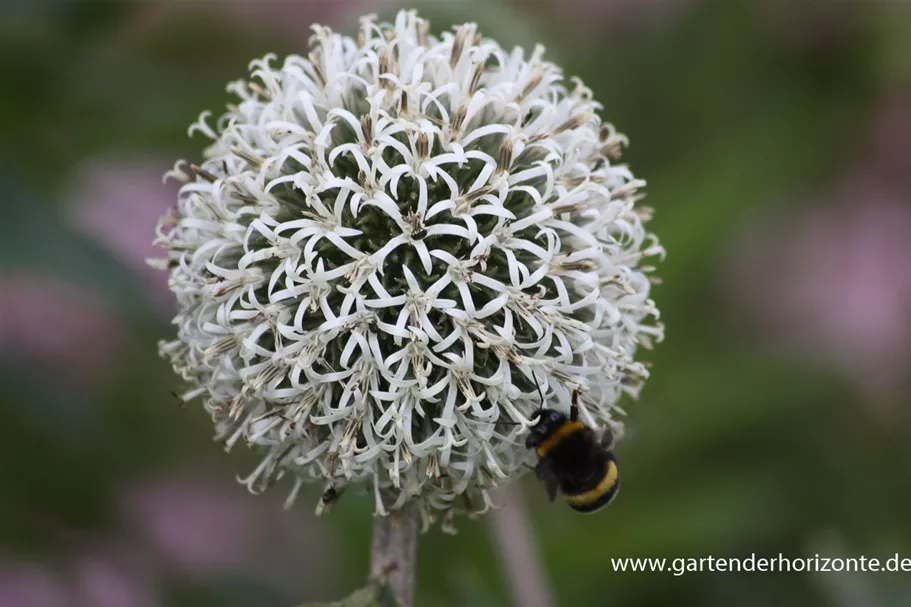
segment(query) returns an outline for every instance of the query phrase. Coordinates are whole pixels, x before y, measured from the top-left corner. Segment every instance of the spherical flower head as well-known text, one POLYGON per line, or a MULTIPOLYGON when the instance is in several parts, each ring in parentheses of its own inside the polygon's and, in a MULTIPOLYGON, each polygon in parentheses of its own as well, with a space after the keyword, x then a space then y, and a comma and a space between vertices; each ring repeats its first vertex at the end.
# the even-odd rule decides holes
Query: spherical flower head
POLYGON ((581 419, 592 427, 619 426, 617 402, 623 392, 636 393, 648 370, 633 355, 662 335, 644 259, 664 252, 643 226, 650 212, 637 204, 644 183, 616 162, 627 140, 596 115, 601 107, 579 80, 566 87, 560 68, 543 60, 544 49, 506 51, 468 23, 437 39, 414 11, 402 11, 390 25, 364 17, 356 40, 315 25, 308 57, 290 56, 278 67, 273 56, 251 62, 252 78, 227 87, 239 99, 210 127, 207 112, 190 128, 212 139, 200 166, 178 164, 170 174, 182 180, 176 213, 163 218, 158 232, 179 306, 177 339, 160 347, 190 388, 184 398, 201 397, 228 449, 242 439, 265 455, 244 483, 257 492, 286 475, 295 478, 289 504, 304 481, 318 481, 331 497, 352 484, 374 492, 377 515, 415 502, 426 524, 438 511, 481 513, 491 505, 487 490, 519 476, 534 465, 534 454, 522 444, 540 405, 567 411, 573 391, 581 392, 581 419))

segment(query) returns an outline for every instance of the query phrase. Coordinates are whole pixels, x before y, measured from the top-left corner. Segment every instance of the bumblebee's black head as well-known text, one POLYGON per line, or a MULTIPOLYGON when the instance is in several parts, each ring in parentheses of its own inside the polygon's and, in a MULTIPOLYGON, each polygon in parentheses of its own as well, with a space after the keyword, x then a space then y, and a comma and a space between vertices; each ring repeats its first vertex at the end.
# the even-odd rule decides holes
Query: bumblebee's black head
POLYGON ((538 413, 538 421, 530 428, 525 444, 527 448, 534 448, 538 446, 566 422, 568 418, 566 414, 560 412, 553 409, 541 409, 538 413))

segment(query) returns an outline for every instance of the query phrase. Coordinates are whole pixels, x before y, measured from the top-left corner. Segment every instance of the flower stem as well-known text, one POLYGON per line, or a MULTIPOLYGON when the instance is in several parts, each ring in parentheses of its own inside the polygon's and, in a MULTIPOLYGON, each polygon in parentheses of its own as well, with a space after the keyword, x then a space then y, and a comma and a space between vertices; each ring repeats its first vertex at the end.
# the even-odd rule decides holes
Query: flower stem
POLYGON ((407 508, 390 512, 387 516, 374 517, 374 524, 371 548, 371 559, 370 580, 375 581, 385 581, 394 593, 401 607, 413 607, 414 582, 418 536, 418 522, 413 511, 407 508))
POLYGON ((516 484, 512 484, 495 493, 495 499, 502 503, 502 509, 492 510, 488 520, 510 588, 514 605, 524 607, 553 607, 554 603, 552 592, 548 582, 548 577, 539 557, 538 548, 535 544, 533 529, 527 507, 516 484))

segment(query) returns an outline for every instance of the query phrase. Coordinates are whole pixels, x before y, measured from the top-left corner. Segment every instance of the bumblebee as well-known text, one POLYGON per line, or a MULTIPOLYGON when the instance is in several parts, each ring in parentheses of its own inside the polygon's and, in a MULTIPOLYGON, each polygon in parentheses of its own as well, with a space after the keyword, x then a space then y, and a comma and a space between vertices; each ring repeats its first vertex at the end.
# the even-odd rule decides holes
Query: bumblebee
POLYGON ((538 478, 543 484, 552 502, 560 491, 571 508, 580 512, 591 513, 608 505, 619 491, 619 479, 617 465, 611 449, 614 437, 608 428, 601 435, 578 420, 578 390, 573 394, 570 416, 552 409, 539 409, 537 422, 531 427, 525 443, 527 448, 534 448, 539 459, 535 469, 538 478))

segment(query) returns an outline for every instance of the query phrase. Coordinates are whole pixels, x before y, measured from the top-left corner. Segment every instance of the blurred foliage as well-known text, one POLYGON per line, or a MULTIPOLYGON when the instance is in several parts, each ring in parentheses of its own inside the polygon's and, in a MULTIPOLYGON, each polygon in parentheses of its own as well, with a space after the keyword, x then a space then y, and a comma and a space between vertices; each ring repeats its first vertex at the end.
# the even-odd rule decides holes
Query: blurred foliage
MULTIPOLYGON (((592 3, 538 0, 534 2, 426 2, 420 5, 436 31, 474 19, 488 36, 529 46, 539 38, 568 73, 581 76, 605 106, 604 115, 632 140, 625 160, 649 183, 647 202, 657 210, 652 227, 668 251, 655 295, 667 326, 667 341, 646 355, 655 365, 640 403, 627 403, 630 439, 618 446, 625 490, 609 511, 585 518, 546 501, 533 480, 526 485, 539 543, 559 603, 565 605, 840 605, 837 583, 812 574, 611 573, 611 557, 806 556, 818 536, 837 536, 846 555, 911 556, 911 464, 907 412, 894 424, 877 415, 845 379, 818 362, 759 347, 760 337, 727 295, 724 274, 732 243, 759 209, 787 200, 808 202, 852 162, 882 100, 911 83, 911 10, 898 3, 686 2, 612 1, 614 11, 592 3)), ((86 392, 60 382, 55 373, 0 345, 1 441, 0 563, 22 558, 56 567, 75 551, 73 536, 95 535, 131 541, 117 506, 122 489, 143 479, 201 465, 227 483, 254 460, 248 453, 226 457, 209 441, 210 423, 196 406, 184 411, 170 394, 177 380, 156 354, 155 341, 170 334, 168 320, 144 301, 135 277, 122 261, 69 226, 62 213, 74 169, 89 157, 197 157, 200 141, 187 139, 185 128, 204 109, 224 106, 226 82, 243 75, 252 57, 305 50, 310 18, 352 27, 354 16, 327 2, 304 2, 293 27, 248 17, 215 3, 111 3, 65 1, 10 4, 0 25, 0 133, 0 182, 7 231, 0 243, 1 275, 28 272, 54 275, 104 296, 128 322, 130 344, 112 360, 102 385, 86 392)), ((202 582, 161 566, 154 581, 163 604, 178 606, 286 605, 341 596, 364 583, 370 527, 370 499, 346 496, 331 515, 315 521, 309 512, 319 490, 310 489, 288 516, 332 531, 322 569, 334 572, 282 586, 240 571, 202 582)), ((456 538, 433 530, 422 539, 418 586, 420 606, 505 605, 508 594, 483 523, 461 520, 456 538)), ((907 604, 911 586, 883 573, 852 577, 869 605, 907 604)), ((396 7, 381 5, 383 17, 396 7)))

